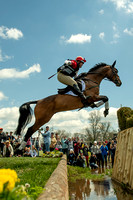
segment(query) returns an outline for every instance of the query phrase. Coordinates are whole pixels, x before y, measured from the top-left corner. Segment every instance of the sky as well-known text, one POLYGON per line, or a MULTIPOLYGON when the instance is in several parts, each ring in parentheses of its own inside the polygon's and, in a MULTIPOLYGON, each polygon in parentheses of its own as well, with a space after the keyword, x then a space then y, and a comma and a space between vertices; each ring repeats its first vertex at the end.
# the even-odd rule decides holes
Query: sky
MULTIPOLYGON (((29 101, 41 99, 57 93, 57 88, 64 88, 63 84, 59 83, 56 76, 49 80, 48 77, 55 73, 58 67, 62 65, 66 59, 74 59, 78 56, 83 56, 87 61, 79 72, 86 72, 97 63, 104 62, 110 65, 116 60, 116 68, 118 69, 120 78, 122 82, 122 87, 116 87, 114 83, 103 80, 100 86, 100 94, 108 96, 110 107, 110 114, 104 119, 103 114, 104 106, 99 108, 103 121, 111 122, 113 129, 118 129, 117 111, 121 106, 125 106, 133 108, 132 103, 133 96, 132 87, 133 61, 133 1, 129 0, 83 0, 70 0, 66 1, 62 0, 53 1, 39 0, 19 0, 0 0, 0 127, 4 127, 4 131, 14 131, 17 125, 18 117, 18 108, 24 103, 29 101)), ((49 121, 48 125, 56 130, 61 129, 71 132, 82 132, 84 128, 89 127, 89 122, 88 120, 90 113, 95 109, 87 108, 80 111, 71 111, 58 113, 49 121)))

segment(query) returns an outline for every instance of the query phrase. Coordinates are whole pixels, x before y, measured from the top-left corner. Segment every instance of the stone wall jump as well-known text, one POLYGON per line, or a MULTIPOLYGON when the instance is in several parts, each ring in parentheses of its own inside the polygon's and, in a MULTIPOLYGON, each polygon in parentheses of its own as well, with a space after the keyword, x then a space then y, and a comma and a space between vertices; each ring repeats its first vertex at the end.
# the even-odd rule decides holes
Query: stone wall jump
POLYGON ((63 155, 57 167, 54 171, 46 184, 44 189, 45 189, 43 193, 39 196, 38 200, 67 200, 69 199, 68 186, 67 169, 67 160, 66 155, 63 155))

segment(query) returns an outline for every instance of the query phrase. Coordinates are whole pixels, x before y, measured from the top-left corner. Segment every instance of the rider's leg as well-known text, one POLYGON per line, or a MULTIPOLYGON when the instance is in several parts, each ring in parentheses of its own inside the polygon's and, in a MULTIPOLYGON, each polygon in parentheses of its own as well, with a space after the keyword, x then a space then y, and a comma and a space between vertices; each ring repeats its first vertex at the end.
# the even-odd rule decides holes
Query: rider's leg
POLYGON ((77 82, 71 77, 69 76, 67 76, 59 72, 57 77, 60 82, 67 85, 71 86, 73 88, 73 92, 80 97, 82 102, 84 106, 88 106, 88 102, 85 96, 78 86, 77 82))

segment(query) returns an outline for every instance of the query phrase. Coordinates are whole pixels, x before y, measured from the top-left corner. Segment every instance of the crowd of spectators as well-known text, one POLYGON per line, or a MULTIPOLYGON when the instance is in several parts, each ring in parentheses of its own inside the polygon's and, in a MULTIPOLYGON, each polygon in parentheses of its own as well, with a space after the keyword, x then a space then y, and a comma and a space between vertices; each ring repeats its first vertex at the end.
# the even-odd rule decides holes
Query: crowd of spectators
MULTIPOLYGON (((68 165, 78 166, 83 167, 89 167, 92 169, 102 168, 106 167, 107 168, 108 163, 111 163, 113 168, 115 152, 117 143, 117 138, 109 139, 109 141, 106 140, 101 142, 102 141, 95 141, 92 143, 87 144, 82 140, 84 139, 80 139, 77 137, 67 138, 66 136, 60 137, 57 132, 56 134, 55 134, 49 130, 49 125, 48 127, 47 125, 45 130, 39 130, 38 133, 38 137, 34 138, 31 137, 27 142, 26 146, 24 150, 23 155, 18 156, 33 157, 39 156, 39 152, 43 150, 43 153, 47 153, 51 151, 58 150, 62 152, 67 155, 67 159, 68 165)), ((22 139, 20 136, 15 137, 12 132, 8 133, 8 132, 4 133, 2 128, 0 128, 0 155, 4 157, 12 157, 14 154, 14 148, 21 143, 22 139)))

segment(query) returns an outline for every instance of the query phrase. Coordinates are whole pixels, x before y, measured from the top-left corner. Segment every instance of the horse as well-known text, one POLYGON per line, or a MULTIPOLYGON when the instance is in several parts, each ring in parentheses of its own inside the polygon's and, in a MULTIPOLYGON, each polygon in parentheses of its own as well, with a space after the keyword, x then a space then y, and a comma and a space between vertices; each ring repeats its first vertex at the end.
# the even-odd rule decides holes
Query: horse
MULTIPOLYGON (((24 144, 26 144, 27 140, 42 126, 45 124, 50 121, 50 120, 54 114, 62 111, 66 111, 78 109, 82 109, 83 107, 80 97, 67 94, 54 94, 56 95, 49 96, 40 100, 32 101, 27 102, 20 106, 19 110, 20 116, 19 115, 18 125, 15 132, 16 135, 21 135, 24 129, 31 120, 32 116, 32 110, 30 106, 32 104, 36 104, 34 109, 35 121, 33 125, 27 129, 27 131, 24 137, 24 144)), ((108 101, 108 97, 103 95, 99 95, 99 87, 102 80, 106 78, 107 79, 111 81, 117 86, 119 87, 122 83, 118 74, 118 70, 114 67, 116 63, 116 60, 112 65, 108 65, 105 63, 99 63, 97 64, 93 67, 86 73, 81 73, 76 79, 84 81, 85 85, 84 95, 87 96, 88 105, 92 108, 102 106, 105 102, 105 107, 104 116, 106 117, 108 113, 109 107, 108 101)), ((21 149, 24 148, 24 145, 19 145, 23 148, 19 148, 21 149)))

